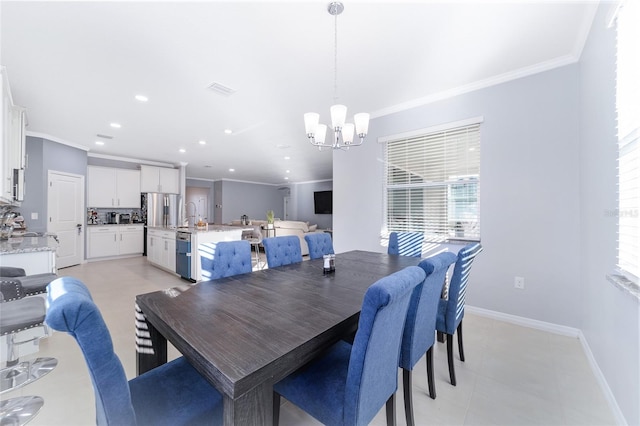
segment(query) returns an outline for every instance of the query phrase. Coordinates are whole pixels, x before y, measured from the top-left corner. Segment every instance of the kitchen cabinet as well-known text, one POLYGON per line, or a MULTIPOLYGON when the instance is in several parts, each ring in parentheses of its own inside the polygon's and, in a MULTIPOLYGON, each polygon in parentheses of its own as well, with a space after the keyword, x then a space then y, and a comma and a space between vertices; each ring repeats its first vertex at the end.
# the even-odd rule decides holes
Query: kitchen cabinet
POLYGON ((0 203, 19 205, 23 199, 24 191, 24 170, 26 166, 26 155, 25 150, 26 136, 25 132, 26 118, 26 110, 18 105, 14 106, 5 67, 0 67, 0 84, 2 95, 2 101, 0 119, 1 138, 2 142, 0 166, 0 203))
POLYGON ((140 184, 141 192, 154 192, 179 194, 179 170, 170 168, 141 165, 141 171, 140 184))
POLYGON ((141 208, 140 189, 140 171, 136 170, 122 169, 93 166, 87 166, 88 207, 107 208, 113 207, 120 208, 141 208))
POLYGON ((144 242, 143 225, 123 225, 119 227, 119 255, 134 254, 141 254, 143 251, 144 242))
POLYGON ((176 231, 172 230, 153 228, 148 228, 147 239, 147 258, 154 265, 175 273, 176 269, 176 231))
POLYGON ((95 258, 116 256, 142 254, 143 250, 143 225, 125 225, 91 226, 88 227, 88 251, 87 258, 95 258))

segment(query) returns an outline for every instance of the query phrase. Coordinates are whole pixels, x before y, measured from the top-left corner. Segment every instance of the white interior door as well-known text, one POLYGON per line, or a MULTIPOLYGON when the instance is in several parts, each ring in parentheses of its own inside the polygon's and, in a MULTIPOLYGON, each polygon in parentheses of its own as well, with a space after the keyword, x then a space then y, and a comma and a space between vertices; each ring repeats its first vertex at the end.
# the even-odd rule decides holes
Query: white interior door
POLYGON ((48 221, 47 232, 56 234, 59 242, 56 254, 56 268, 62 268, 82 263, 84 248, 84 176, 52 171, 48 171, 48 221))

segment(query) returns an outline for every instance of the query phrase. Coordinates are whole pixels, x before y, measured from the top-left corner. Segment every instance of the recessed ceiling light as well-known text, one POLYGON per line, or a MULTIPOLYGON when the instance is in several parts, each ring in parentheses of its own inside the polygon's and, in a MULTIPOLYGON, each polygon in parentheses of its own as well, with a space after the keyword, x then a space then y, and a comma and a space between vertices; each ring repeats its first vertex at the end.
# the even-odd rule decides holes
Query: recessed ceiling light
POLYGON ((290 178, 288 177, 284 177, 285 180, 288 180, 290 178))
POLYGON ((141 102, 147 102, 149 98, 143 95, 137 95, 136 94, 135 99, 141 102))
POLYGON ((289 156, 285 156, 284 159, 286 160, 290 160, 290 157, 289 156))
POLYGON ((225 129, 224 132, 226 134, 232 134, 232 130, 230 129, 225 129))
POLYGON ((199 143, 201 145, 206 145, 206 141, 204 140, 200 140, 199 143))
POLYGON ((286 144, 277 144, 277 146, 276 147, 280 149, 287 149, 291 147, 290 145, 286 144))
POLYGON ((180 151, 178 152, 185 153, 186 151, 186 150, 182 148, 178 150, 180 151))
POLYGON ((110 126, 114 128, 121 128, 121 124, 113 122, 114 123, 110 123, 110 126))
POLYGON ((231 169, 230 167, 229 172, 233 172, 236 170, 232 168, 231 169))
POLYGON ((104 142, 102 141, 95 141, 95 144, 98 145, 104 145, 104 142))
POLYGON ((290 173, 290 170, 286 170, 286 173, 290 173))

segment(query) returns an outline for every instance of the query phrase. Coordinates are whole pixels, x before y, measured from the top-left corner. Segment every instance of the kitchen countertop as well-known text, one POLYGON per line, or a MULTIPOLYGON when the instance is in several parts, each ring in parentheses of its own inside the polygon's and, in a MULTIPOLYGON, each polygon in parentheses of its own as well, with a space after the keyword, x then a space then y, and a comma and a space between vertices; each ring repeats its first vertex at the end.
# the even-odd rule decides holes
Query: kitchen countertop
POLYGON ((211 232, 237 231, 248 230, 252 230, 252 227, 243 228, 235 226, 221 225, 209 224, 207 229, 200 229, 196 227, 179 227, 175 230, 183 232, 188 232, 193 234, 197 234, 211 232))
POLYGON ((144 223, 142 222, 130 222, 132 223, 120 224, 112 224, 108 223, 94 224, 88 224, 86 225, 90 227, 99 226, 121 226, 140 225, 144 225, 144 223))
POLYGON ((14 237, 0 241, 0 254, 7 254, 24 253, 46 251, 55 251, 57 247, 56 242, 50 237, 32 237, 14 237))

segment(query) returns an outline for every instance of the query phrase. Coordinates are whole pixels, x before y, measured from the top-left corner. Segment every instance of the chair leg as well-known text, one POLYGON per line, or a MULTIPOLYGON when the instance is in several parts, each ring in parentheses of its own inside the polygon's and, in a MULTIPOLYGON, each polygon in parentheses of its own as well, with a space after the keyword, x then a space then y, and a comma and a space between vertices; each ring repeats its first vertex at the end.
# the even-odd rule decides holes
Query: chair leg
POLYGON ((462 319, 457 328, 457 336, 458 342, 459 354, 461 361, 465 361, 463 346, 462 327, 462 319))
POLYGON ((403 368, 403 383, 404 403, 406 422, 407 426, 414 426, 413 408, 412 393, 412 371, 403 368))
POLYGON ((396 426, 396 410, 395 397, 395 393, 393 393, 387 401, 386 404, 386 414, 387 426, 396 426))
POLYGON ((426 360, 427 374, 428 382, 429 394, 432 399, 436 399, 436 393, 434 380, 433 365, 433 347, 430 347, 426 353, 426 360))
POLYGON ((444 333, 439 331, 437 331, 437 338, 438 342, 443 343, 445 341, 444 337, 444 333))
POLYGON ((451 385, 456 386, 456 380, 454 367, 453 350, 453 335, 447 333, 447 348, 448 362, 451 385))
POLYGON ((274 426, 278 426, 279 424, 280 402, 280 394, 274 391, 273 394, 273 424, 274 426))

